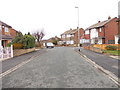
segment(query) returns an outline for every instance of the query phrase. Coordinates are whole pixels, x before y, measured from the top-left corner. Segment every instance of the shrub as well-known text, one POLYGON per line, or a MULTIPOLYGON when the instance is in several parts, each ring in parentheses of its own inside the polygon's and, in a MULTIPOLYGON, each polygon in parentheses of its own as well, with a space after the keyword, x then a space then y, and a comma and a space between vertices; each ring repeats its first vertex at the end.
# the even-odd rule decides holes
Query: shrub
POLYGON ((31 35, 24 35, 23 37, 23 41, 22 42, 25 50, 26 49, 35 47, 35 38, 31 35))
POLYGON ((22 49, 20 48, 26 49, 35 47, 35 38, 31 35, 30 34, 30 33, 24 35, 23 36, 21 32, 18 32, 17 36, 14 38, 12 42, 14 46, 13 45, 14 49, 22 49))
POLYGON ((23 44, 18 43, 14 43, 13 45, 13 49, 22 49, 23 48, 23 44))
POLYGON ((11 43, 9 43, 5 46, 8 47, 12 46, 11 45, 11 43))
POLYGON ((105 47, 107 51, 108 50, 116 50, 118 48, 115 46, 109 45, 105 47))
POLYGON ((18 32, 16 36, 12 41, 12 43, 22 43, 23 37, 22 33, 20 32, 18 32))
POLYGON ((55 45, 57 45, 57 40, 53 40, 52 43, 55 45))

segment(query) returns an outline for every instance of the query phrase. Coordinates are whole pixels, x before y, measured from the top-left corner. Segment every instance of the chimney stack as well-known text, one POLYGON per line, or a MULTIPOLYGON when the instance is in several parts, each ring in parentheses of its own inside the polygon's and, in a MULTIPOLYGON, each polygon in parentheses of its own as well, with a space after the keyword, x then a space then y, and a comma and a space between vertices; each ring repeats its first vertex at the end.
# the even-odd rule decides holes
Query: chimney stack
POLYGON ((108 18, 109 19, 111 19, 110 15, 108 18))
POLYGON ((97 22, 100 23, 100 21, 97 22))

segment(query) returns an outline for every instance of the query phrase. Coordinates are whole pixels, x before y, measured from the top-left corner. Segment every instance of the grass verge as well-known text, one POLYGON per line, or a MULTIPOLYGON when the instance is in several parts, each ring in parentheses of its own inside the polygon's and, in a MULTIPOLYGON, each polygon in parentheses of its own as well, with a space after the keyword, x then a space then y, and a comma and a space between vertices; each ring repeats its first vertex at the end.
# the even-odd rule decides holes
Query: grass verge
POLYGON ((107 53, 111 55, 115 55, 120 56, 120 50, 105 50, 104 53, 107 53))

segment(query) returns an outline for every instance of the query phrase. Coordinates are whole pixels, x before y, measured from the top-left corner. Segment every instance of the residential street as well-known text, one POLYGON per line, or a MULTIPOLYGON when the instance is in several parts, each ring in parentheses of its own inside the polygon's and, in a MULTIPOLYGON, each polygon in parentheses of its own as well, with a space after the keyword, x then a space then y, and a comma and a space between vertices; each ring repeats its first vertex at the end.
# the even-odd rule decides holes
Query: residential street
POLYGON ((38 55, 29 62, 11 73, 7 75, 2 78, 2 88, 113 88, 111 87, 117 88, 117 85, 105 75, 90 64, 84 60, 84 58, 74 51, 74 48, 64 47, 56 47, 58 48, 48 49, 46 53, 38 55))

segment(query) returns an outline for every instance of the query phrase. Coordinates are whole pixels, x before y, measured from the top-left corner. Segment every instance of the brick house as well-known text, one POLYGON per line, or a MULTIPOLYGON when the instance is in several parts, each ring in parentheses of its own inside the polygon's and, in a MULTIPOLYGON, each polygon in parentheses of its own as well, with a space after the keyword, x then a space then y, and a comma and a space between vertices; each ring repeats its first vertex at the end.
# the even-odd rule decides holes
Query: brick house
MULTIPOLYGON (((72 29, 68 30, 61 34, 61 38, 64 44, 78 44, 78 30, 76 29, 72 29)), ((83 28, 80 28, 79 30, 80 34, 80 38, 81 36, 84 32, 83 28)))
POLYGON ((12 37, 13 39, 15 37, 18 32, 18 31, 12 28, 10 30, 10 34, 12 37))
POLYGON ((102 21, 103 22, 97 21, 99 22, 89 27, 85 30, 84 37, 84 42, 87 41, 91 44, 115 44, 115 36, 118 35, 118 23, 115 21, 119 19, 116 17, 114 18, 108 17, 108 20, 102 21))
POLYGON ((9 43, 10 43, 15 36, 16 36, 17 32, 15 29, 14 29, 9 25, 1 21, 0 22, 0 46, 6 47, 5 46, 9 43))
POLYGON ((80 43, 86 45, 84 44, 89 45, 90 43, 90 35, 89 30, 84 30, 84 32, 81 36, 81 37, 80 41, 81 39, 80 43))
POLYGON ((115 35, 115 44, 118 44, 118 39, 120 39, 120 15, 117 21, 116 21, 118 24, 118 33, 119 34, 115 35))

